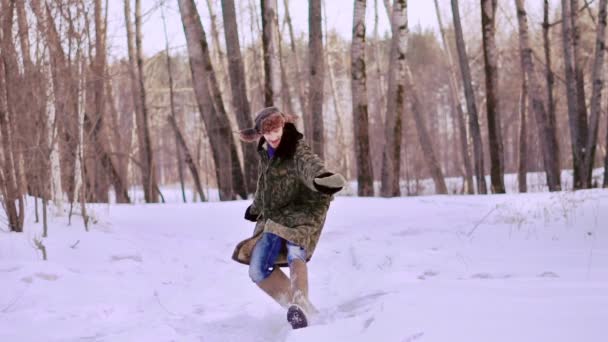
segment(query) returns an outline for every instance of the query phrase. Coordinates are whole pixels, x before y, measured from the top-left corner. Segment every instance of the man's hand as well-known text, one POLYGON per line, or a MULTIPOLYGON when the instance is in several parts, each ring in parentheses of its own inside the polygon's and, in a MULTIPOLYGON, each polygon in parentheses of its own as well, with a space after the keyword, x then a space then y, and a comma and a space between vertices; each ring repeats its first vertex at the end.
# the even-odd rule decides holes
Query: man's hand
POLYGON ((251 212, 251 204, 246 210, 244 217, 245 219, 253 222, 257 222, 258 215, 253 215, 251 212))
POLYGON ((342 175, 338 174, 326 173, 315 178, 313 183, 316 189, 320 192, 331 195, 339 191, 343 188, 346 183, 346 181, 342 175))

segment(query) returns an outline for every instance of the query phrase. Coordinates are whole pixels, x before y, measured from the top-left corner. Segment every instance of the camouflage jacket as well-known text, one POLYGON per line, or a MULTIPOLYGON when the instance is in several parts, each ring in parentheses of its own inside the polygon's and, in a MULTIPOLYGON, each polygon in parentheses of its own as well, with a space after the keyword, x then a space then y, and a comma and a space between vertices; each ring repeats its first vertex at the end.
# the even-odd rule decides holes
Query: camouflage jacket
MULTIPOLYGON (((238 244, 233 255, 233 259, 248 265, 253 247, 259 238, 262 232, 271 232, 291 242, 303 247, 307 252, 307 260, 311 258, 319 239, 332 196, 317 191, 313 183, 314 178, 320 176, 328 174, 321 160, 302 139, 302 135, 297 130, 293 124, 286 123, 280 144, 275 153, 274 158, 270 159, 264 146, 265 142, 263 137, 258 146, 260 157, 257 188, 253 203, 250 208, 250 213, 258 217, 254 232, 252 237, 238 244)), ((286 265, 286 257, 283 250, 276 263, 281 266, 286 265)))

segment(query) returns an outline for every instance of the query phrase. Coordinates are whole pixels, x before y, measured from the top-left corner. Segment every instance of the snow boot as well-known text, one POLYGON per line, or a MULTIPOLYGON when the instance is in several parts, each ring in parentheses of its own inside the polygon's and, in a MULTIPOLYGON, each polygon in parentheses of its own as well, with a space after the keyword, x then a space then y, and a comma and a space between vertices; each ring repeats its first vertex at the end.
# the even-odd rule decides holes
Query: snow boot
POLYGON ((301 260, 295 260, 290 264, 291 296, 291 300, 287 315, 287 319, 294 329, 302 328, 308 326, 309 322, 309 315, 317 311, 308 299, 308 281, 307 266, 305 262, 301 260))
POLYGON ((308 326, 308 320, 305 312, 300 306, 296 304, 292 304, 288 309, 287 314, 287 320, 291 325, 293 329, 298 329, 303 328, 308 326))

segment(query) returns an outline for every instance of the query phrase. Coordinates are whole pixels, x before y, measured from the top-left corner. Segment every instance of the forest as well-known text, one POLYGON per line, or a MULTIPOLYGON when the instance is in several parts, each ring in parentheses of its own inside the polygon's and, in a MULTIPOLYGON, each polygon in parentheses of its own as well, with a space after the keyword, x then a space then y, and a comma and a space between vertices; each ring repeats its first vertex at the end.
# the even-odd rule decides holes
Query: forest
POLYGON ((528 13, 526 0, 500 1, 433 0, 439 30, 422 29, 408 22, 408 0, 354 0, 351 36, 345 37, 328 27, 324 0, 308 0, 307 23, 306 34, 296 34, 288 0, 199 0, 157 1, 152 10, 165 16, 167 10, 179 13, 186 46, 171 46, 170 38, 146 36, 141 24, 149 13, 142 13, 142 0, 0 0, 0 181, 3 210, 2 225, 15 232, 23 231, 26 199, 33 198, 45 221, 48 201, 64 205, 87 220, 87 203, 164 203, 163 188, 178 184, 183 202, 208 201, 214 188, 220 201, 250 198, 255 191, 257 176, 256 146, 239 142, 237 130, 252 126, 253 115, 261 108, 274 105, 301 118, 298 126, 315 152, 324 159, 328 168, 341 173, 352 183, 352 195, 390 197, 426 194, 422 180, 432 180, 431 193, 457 195, 506 193, 505 174, 517 177, 517 191, 565 191, 608 186, 608 135, 607 102, 604 87, 606 0, 544 0, 539 12, 528 13), (121 21, 121 39, 127 48, 116 57, 108 48, 108 21, 121 21), (164 41, 166 48, 152 56, 143 54, 146 39, 164 41), (542 174, 542 188, 528 189, 527 174, 542 174), (378 22, 382 15, 390 21, 390 31, 380 32, 378 22), (123 18, 109 18, 109 6, 120 6, 123 18), (369 26, 366 16, 374 18, 369 26))

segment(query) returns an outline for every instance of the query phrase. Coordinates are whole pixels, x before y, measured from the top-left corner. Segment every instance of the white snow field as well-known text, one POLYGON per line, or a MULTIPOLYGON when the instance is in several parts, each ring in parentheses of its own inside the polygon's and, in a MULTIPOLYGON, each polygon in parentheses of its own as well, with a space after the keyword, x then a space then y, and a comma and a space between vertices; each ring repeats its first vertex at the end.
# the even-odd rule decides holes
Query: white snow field
POLYGON ((50 218, 49 237, 44 239, 49 259, 43 262, 32 241, 41 234, 41 224, 33 222, 33 199, 29 197, 26 233, 0 233, 0 341, 291 341, 369 341, 373 342, 446 341, 606 341, 608 337, 608 190, 570 192, 473 196, 431 196, 387 199, 339 197, 333 201, 317 251, 309 264, 311 299, 321 312, 307 329, 291 330, 285 319, 285 312, 248 279, 247 267, 230 260, 234 245, 252 232, 253 224, 241 218, 250 201, 154 205, 89 205, 96 222, 86 233, 80 217, 74 216, 69 226, 67 216, 56 208, 50 218))

